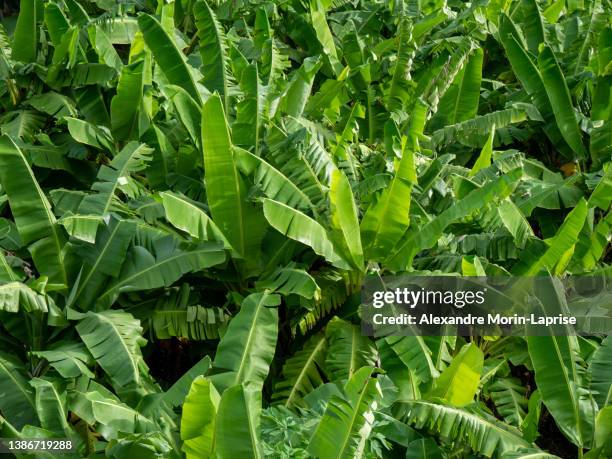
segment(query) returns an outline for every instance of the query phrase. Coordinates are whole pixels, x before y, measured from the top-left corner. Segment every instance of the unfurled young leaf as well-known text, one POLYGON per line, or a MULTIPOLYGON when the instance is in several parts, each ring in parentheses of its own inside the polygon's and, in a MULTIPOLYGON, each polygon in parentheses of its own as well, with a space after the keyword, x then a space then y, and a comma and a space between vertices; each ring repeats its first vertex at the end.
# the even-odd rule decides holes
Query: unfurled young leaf
POLYGON ((220 397, 210 380, 202 376, 198 376, 193 381, 183 404, 181 424, 181 439, 184 441, 182 449, 188 458, 207 458, 212 456, 215 450, 215 429, 216 417, 219 409, 220 397))
POLYGON ((208 99, 202 109, 202 144, 207 192, 207 198, 211 214, 215 222, 235 250, 248 261, 254 259, 257 255, 263 229, 260 222, 261 216, 260 210, 246 200, 246 186, 242 178, 239 174, 231 144, 230 134, 220 97, 216 95, 208 99))
POLYGON ((117 88, 117 95, 111 100, 111 118, 113 135, 118 140, 129 140, 134 138, 138 138, 138 117, 143 94, 144 61, 138 61, 123 68, 120 77, 117 88))
POLYGON ((429 397, 440 397, 452 405, 461 407, 471 403, 479 384, 483 366, 483 355, 481 350, 473 344, 466 344, 453 359, 450 364, 440 375, 436 381, 434 389, 429 393, 429 397))

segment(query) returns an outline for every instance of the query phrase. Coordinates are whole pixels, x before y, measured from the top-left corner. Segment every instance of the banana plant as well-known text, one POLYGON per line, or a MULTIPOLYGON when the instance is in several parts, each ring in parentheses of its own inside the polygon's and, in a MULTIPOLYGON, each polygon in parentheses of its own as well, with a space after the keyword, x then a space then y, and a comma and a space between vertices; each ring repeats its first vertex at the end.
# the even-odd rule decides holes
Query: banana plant
MULTIPOLYGON (((71 438, 75 444, 68 457, 149 457, 180 458, 291 457, 350 458, 401 457, 604 458, 610 456, 612 381, 610 339, 596 332, 588 336, 458 336, 450 328, 445 336, 364 336, 360 327, 361 289, 368 276, 403 275, 524 276, 609 276, 612 198, 610 68, 612 41, 609 2, 548 0, 392 2, 329 0, 266 2, 186 0, 164 2, 55 0, 7 2, 0 19, 0 438, 71 438)), ((560 297, 551 281, 551 297, 560 297)))

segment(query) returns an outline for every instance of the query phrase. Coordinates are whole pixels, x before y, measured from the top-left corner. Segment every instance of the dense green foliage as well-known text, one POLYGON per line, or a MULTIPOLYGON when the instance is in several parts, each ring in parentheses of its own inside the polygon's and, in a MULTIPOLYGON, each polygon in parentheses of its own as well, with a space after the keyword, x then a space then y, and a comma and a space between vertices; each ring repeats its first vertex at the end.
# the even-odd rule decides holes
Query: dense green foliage
POLYGON ((612 457, 612 342, 610 337, 391 337, 375 340, 362 336, 359 324, 360 288, 367 273, 517 275, 611 273, 610 244, 612 221, 612 8, 608 0, 348 0, 226 1, 184 0, 21 0, 18 10, 5 3, 0 38, 0 438, 71 437, 78 443, 75 457, 144 458, 351 457, 612 457))

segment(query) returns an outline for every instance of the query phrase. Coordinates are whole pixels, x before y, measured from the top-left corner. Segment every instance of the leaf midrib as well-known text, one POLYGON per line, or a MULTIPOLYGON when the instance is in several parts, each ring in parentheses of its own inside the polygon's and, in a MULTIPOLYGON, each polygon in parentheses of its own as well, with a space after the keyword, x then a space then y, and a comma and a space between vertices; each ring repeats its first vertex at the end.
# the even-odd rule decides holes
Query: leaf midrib
POLYGON ((298 376, 295 381, 284 405, 288 407, 294 395, 297 391, 298 384, 303 378, 307 371, 306 371, 315 360, 315 357, 318 353, 325 343, 325 337, 321 336, 318 342, 312 351, 309 355, 298 376))

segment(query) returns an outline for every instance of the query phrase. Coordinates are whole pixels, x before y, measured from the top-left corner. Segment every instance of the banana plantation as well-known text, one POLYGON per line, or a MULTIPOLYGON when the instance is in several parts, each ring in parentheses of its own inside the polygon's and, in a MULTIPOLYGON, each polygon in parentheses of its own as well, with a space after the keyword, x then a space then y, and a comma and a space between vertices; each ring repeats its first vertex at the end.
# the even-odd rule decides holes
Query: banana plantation
MULTIPOLYGON (((444 336, 366 336, 362 331, 362 288, 368 276, 586 276, 612 283, 612 2, 606 0, 102 0, 5 0, 0 9, 0 450, 18 458, 206 459, 279 458, 405 458, 602 459, 612 457, 612 330, 594 326, 592 333, 540 336, 471 336, 450 331, 444 336)), ((612 310, 610 296, 600 304, 612 310)))

